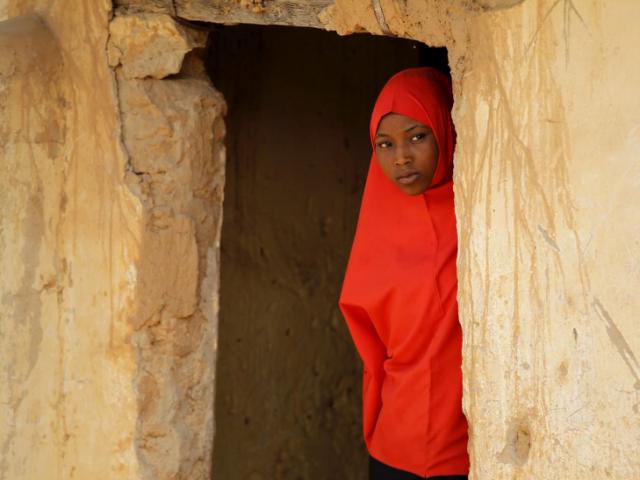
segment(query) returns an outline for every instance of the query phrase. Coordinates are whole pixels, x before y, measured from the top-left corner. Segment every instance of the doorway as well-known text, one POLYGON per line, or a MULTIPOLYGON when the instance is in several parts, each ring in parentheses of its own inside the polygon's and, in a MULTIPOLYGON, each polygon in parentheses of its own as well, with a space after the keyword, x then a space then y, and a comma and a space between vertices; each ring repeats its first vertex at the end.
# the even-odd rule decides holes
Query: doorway
POLYGON ((213 83, 227 99, 227 160, 221 254, 221 281, 216 386, 213 476, 216 480, 335 479, 353 480, 365 478, 366 452, 361 438, 360 409, 360 363, 337 305, 338 297, 355 227, 370 156, 368 125, 370 112, 378 92, 392 74, 410 66, 429 65, 447 69, 446 49, 431 49, 415 41, 359 34, 341 38, 336 33, 304 28, 244 26, 214 27, 207 64, 213 83))

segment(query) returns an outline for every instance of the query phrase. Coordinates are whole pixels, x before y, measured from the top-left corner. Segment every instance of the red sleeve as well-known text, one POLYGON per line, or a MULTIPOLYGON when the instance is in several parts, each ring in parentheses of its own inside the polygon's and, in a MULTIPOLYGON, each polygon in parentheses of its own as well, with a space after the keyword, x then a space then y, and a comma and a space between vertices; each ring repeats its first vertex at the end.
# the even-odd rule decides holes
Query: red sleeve
POLYGON ((360 307, 340 303, 340 307, 358 352, 363 362, 363 432, 365 441, 368 446, 381 408, 381 388, 384 376, 383 364, 386 358, 386 348, 365 310, 360 307))

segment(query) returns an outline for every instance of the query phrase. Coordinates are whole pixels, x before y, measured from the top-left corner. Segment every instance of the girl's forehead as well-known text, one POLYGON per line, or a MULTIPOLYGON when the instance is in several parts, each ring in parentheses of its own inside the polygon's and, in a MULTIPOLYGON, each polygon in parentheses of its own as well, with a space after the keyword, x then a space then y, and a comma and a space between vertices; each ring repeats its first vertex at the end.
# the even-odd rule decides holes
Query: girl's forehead
POLYGON ((392 111, 385 114, 381 117, 376 129, 376 133, 381 133, 381 129, 385 130, 390 129, 394 130, 399 129, 410 128, 414 126, 426 126, 424 122, 414 116, 408 115, 392 111))

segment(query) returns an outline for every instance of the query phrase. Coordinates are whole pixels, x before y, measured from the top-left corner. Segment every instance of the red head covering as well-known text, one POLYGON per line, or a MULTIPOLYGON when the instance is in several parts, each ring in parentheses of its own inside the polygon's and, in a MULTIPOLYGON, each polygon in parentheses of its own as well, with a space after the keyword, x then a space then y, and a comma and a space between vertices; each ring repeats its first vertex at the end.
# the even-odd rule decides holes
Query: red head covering
POLYGON ((444 74, 431 68, 415 68, 400 72, 389 80, 377 99, 370 122, 370 134, 372 142, 381 118, 391 112, 408 116, 432 128, 439 150, 438 162, 431 187, 422 195, 408 196, 384 176, 373 153, 363 197, 357 229, 340 299, 340 306, 364 365, 363 394, 363 427, 365 440, 372 456, 388 465, 423 476, 464 474, 468 473, 467 424, 461 410, 461 332, 458 320, 456 297, 457 288, 456 267, 457 239, 453 199, 452 171, 455 133, 450 113, 452 105, 451 83, 444 74))

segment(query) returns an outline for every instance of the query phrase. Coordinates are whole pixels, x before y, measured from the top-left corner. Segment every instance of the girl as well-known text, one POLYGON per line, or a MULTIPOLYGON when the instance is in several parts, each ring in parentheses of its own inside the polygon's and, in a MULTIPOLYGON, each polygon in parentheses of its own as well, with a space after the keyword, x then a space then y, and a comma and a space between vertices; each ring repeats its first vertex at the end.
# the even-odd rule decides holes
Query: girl
POLYGON ((455 133, 450 114, 452 104, 451 83, 445 75, 432 68, 415 68, 400 72, 389 80, 376 101, 370 123, 370 135, 373 153, 362 201, 358 224, 340 299, 340 307, 364 365, 363 384, 363 428, 365 441, 370 454, 370 480, 441 478, 466 479, 469 466, 467 451, 467 424, 461 409, 461 331, 458 320, 456 296, 457 288, 456 265, 457 240, 452 179, 455 133))

